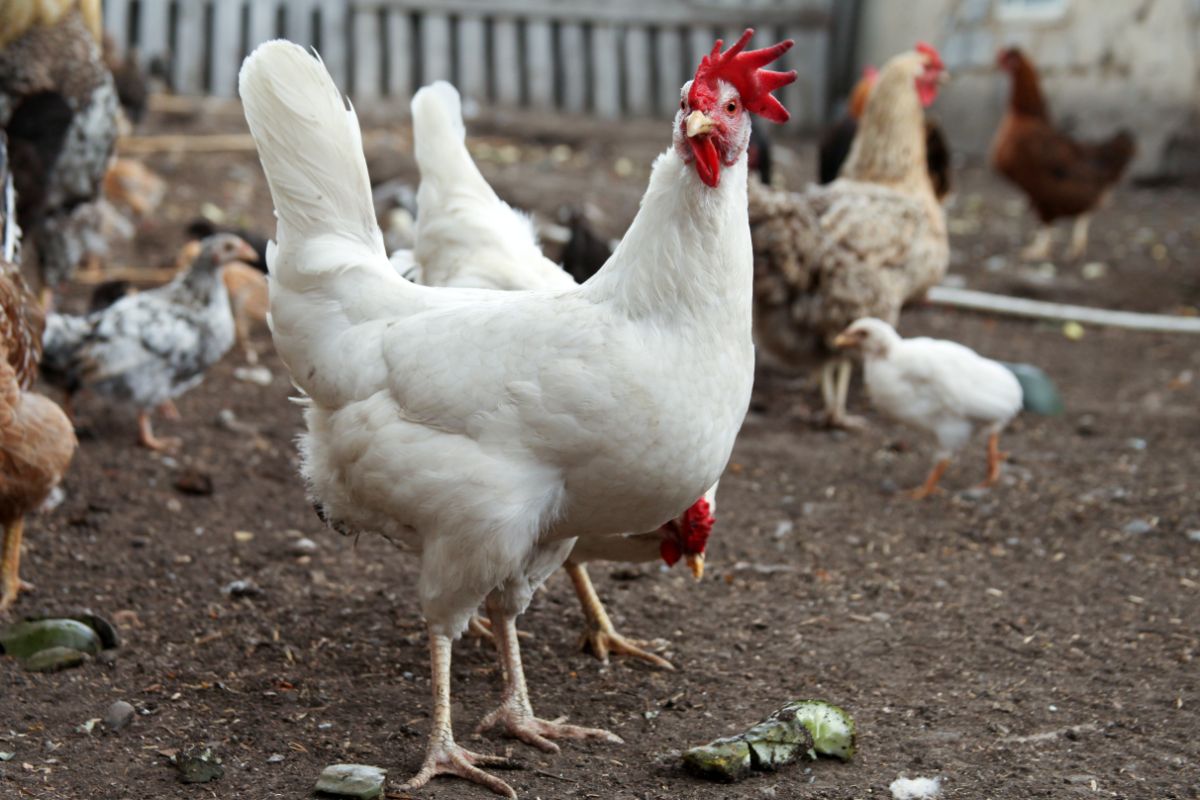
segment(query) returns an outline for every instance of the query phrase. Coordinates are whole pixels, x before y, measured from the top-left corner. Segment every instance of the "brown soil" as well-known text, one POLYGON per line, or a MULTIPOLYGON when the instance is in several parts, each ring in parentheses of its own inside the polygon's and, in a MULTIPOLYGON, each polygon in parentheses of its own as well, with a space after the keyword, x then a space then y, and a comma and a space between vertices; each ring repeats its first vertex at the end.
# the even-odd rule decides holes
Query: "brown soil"
MULTIPOLYGON (((592 573, 621 631, 668 639, 674 674, 619 660, 606 668, 576 649, 582 620, 565 576, 554 577, 523 620, 527 672, 538 712, 614 730, 625 746, 567 746, 555 757, 491 736, 473 748, 514 752, 528 768, 504 775, 524 798, 883 798, 898 775, 942 776, 948 798, 1194 798, 1200 795, 1200 669, 1200 552, 1199 531, 1200 350, 1195 339, 1092 329, 1074 343, 1059 328, 922 307, 905 315, 904 330, 954 338, 995 357, 1038 363, 1056 379, 1069 406, 1065 416, 1020 418, 1002 444, 1013 454, 1001 486, 984 494, 965 492, 983 473, 983 444, 951 470, 946 494, 915 504, 895 491, 919 482, 930 462, 929 444, 868 413, 873 427, 855 436, 806 427, 795 408, 816 398, 795 376, 766 371, 721 491, 707 578, 696 585, 680 570, 597 564, 592 573), (677 768, 677 750, 748 727, 791 698, 826 698, 853 713, 861 748, 854 762, 797 765, 732 786, 704 783, 677 768)), ((344 760, 385 766, 397 785, 420 764, 429 710, 426 647, 415 599, 416 559, 375 537, 346 540, 322 527, 303 496, 292 442, 300 424, 286 375, 261 331, 257 343, 275 380, 266 388, 234 379, 235 352, 179 404, 184 422, 159 422, 160 433, 184 437, 186 449, 173 461, 136 449, 133 413, 86 399, 79 405, 84 430, 61 507, 29 524, 24 574, 39 587, 17 607, 18 615, 90 609, 120 621, 124 642, 111 659, 59 674, 34 675, 0 659, 0 750, 17 754, 0 767, 0 796, 100 800, 146 797, 295 798, 308 796, 321 767, 344 760), (204 741, 215 745, 227 769, 223 779, 203 786, 181 786, 162 753, 204 741), (121 733, 76 730, 120 698, 135 704, 140 715, 121 733), (186 468, 212 476, 212 496, 186 496, 172 486, 186 468), (233 579, 251 580, 262 593, 234 600, 221 590, 233 579), (215 421, 226 408, 256 433, 229 431, 215 421), (293 544, 303 535, 317 542, 316 553, 299 555, 293 544)), ((1184 191, 1123 188, 1094 225, 1092 255, 1109 266, 1104 276, 1087 281, 1081 264, 1062 265, 1038 296, 1155 311, 1199 305, 1197 197, 1184 191)), ((544 161, 553 137, 516 166, 484 165, 514 201, 552 213, 560 200, 586 198, 603 206, 616 233, 633 213, 658 136, 631 144, 611 136, 581 142, 566 165, 544 161), (617 154, 630 155, 635 174, 619 179, 612 171, 617 154)), ((149 162, 170 180, 170 200, 126 259, 145 266, 170 261, 185 220, 206 200, 259 227, 270 220, 269 201, 252 155, 154 157, 149 162)), ((954 207, 956 268, 973 286, 1031 293, 1014 258, 985 265, 989 256, 1014 253, 1032 229, 1017 195, 978 169, 967 169, 954 207)), ((455 646, 454 687, 456 726, 462 739, 498 698, 500 673, 488 648, 468 640, 455 646)), ((442 778, 416 795, 425 798, 488 797, 480 787, 442 778)), ((809 148, 784 163, 793 186, 808 172, 809 148)), ((403 158, 383 152, 374 161, 412 172, 403 158)))

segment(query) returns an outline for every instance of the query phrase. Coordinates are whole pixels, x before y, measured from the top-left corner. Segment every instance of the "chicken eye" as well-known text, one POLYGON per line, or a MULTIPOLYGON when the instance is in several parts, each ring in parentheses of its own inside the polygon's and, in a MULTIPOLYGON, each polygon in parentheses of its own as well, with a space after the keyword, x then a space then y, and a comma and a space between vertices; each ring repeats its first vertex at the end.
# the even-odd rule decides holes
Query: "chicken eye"
POLYGON ((725 109, 728 115, 733 115, 737 113, 738 107, 737 102, 731 100, 726 104, 725 109))
POLYGON ((681 110, 685 110, 687 109, 687 105, 686 100, 681 98, 680 104, 680 108, 681 110))

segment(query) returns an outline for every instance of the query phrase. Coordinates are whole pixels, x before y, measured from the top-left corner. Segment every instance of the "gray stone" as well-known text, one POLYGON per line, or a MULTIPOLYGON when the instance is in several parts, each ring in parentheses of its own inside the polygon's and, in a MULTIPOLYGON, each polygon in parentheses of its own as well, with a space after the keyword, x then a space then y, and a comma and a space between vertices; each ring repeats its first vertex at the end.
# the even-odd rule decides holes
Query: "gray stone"
POLYGON ((377 767, 353 764, 337 764, 324 768, 314 788, 318 792, 353 798, 360 800, 372 800, 382 795, 386 777, 386 770, 377 767))
POLYGON ((1189 530, 1186 535, 1189 541, 1193 542, 1200 543, 1200 530, 1189 530))
POLYGON ((130 703, 120 700, 113 703, 106 712, 103 720, 105 724, 110 730, 118 731, 128 726, 135 716, 135 709, 130 703))

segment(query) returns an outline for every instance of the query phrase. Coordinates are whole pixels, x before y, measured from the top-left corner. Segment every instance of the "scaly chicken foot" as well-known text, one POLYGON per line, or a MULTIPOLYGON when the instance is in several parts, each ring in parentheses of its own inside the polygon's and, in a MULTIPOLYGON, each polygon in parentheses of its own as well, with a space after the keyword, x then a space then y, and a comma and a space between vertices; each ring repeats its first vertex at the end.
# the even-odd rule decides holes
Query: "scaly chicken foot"
POLYGON ((675 670, 673 664, 664 658, 643 648, 646 642, 628 639, 616 631, 596 591, 584 566, 568 562, 564 566, 573 583, 585 617, 587 628, 580 640, 583 652, 589 652, 605 664, 609 664, 609 654, 625 655, 642 660, 667 670, 675 670))
POLYGON ((823 399, 825 404, 824 417, 824 424, 832 428, 850 431, 866 430, 869 426, 865 418, 847 413, 848 391, 854 363, 845 358, 835 358, 825 363, 821 370, 821 383, 823 399))
POLYGON ((552 721, 537 718, 533 712, 523 671, 515 619, 489 603, 488 610, 501 659, 506 683, 500 706, 485 717, 476 729, 477 735, 496 727, 502 728, 507 735, 549 753, 557 753, 560 749, 551 739, 578 739, 622 743, 622 739, 605 730, 565 724, 561 719, 552 721))
POLYGON ((20 579, 19 574, 23 528, 23 519, 19 519, 4 529, 3 546, 0 550, 0 612, 8 610, 15 602, 19 593, 23 591, 31 591, 34 587, 20 579))
POLYGON ((987 457, 987 477, 979 486, 983 488, 993 486, 999 478, 1002 464, 1007 459, 1008 454, 999 450, 999 433, 993 433, 988 436, 987 457))
POLYGON ((176 437, 158 437, 154 434, 149 411, 141 410, 138 413, 138 443, 142 446, 157 452, 171 451, 179 448, 183 441, 176 437))
POLYGON ((914 490, 909 493, 910 498, 916 500, 924 499, 940 491, 938 484, 949 465, 950 460, 945 458, 939 460, 934 466, 923 485, 914 490))
POLYGON ((1067 257, 1073 260, 1081 258, 1085 255, 1087 248, 1089 227, 1091 218, 1091 214, 1083 214, 1076 218, 1073 226, 1071 240, 1069 248, 1067 252, 1067 257))
POLYGON ((417 774, 401 787, 401 791, 411 791, 421 788, 438 775, 451 775, 482 785, 498 795, 516 799, 516 792, 506 782, 478 768, 484 766, 512 769, 520 765, 506 757, 478 754, 463 748, 455 742, 451 725, 450 688, 451 640, 447 637, 430 632, 430 644, 434 702, 432 726, 424 762, 417 774))
POLYGON ((1047 225, 1043 225, 1038 230, 1030 244, 1021 251, 1021 258, 1026 261, 1044 261, 1050 257, 1053 240, 1053 229, 1047 225))

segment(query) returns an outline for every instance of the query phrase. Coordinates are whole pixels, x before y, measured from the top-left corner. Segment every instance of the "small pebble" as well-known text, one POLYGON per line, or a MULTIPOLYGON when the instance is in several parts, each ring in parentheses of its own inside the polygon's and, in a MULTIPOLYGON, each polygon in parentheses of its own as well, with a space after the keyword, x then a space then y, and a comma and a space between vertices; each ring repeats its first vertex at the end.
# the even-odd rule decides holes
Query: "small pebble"
POLYGON ((240 579, 231 582, 225 585, 221 591, 225 594, 235 598, 251 597, 261 595, 262 591, 253 581, 240 579))
POLYGON ((1138 451, 1143 451, 1147 449, 1148 445, 1147 440, 1137 437, 1129 438, 1126 443, 1129 448, 1138 451))
POLYGON ((1192 530, 1188 531, 1186 535, 1189 541, 1193 542, 1200 543, 1200 529, 1196 530, 1192 530))
POLYGON ((380 797, 383 793, 387 770, 371 766, 351 764, 337 764, 324 768, 314 788, 315 791, 362 800, 371 800, 380 797))
POLYGON ((289 550, 295 555, 311 555, 319 549, 317 543, 306 537, 294 541, 290 543, 289 550))
POLYGON ((272 764, 282 763, 285 760, 285 756, 281 754, 272 754, 266 759, 267 763, 272 764))
POLYGON ((270 386, 273 380, 273 376, 270 370, 262 366, 254 367, 236 367, 233 373, 234 378, 240 381, 250 383, 264 387, 270 386))
POLYGON ((1124 525, 1122 529, 1123 533, 1130 535, 1143 535, 1153 530, 1155 526, 1154 523, 1148 520, 1139 518, 1132 520, 1124 525))
POLYGON ((135 716, 135 709, 131 704, 122 700, 113 703, 106 712, 103 720, 105 724, 110 730, 118 731, 128 726, 135 716))

